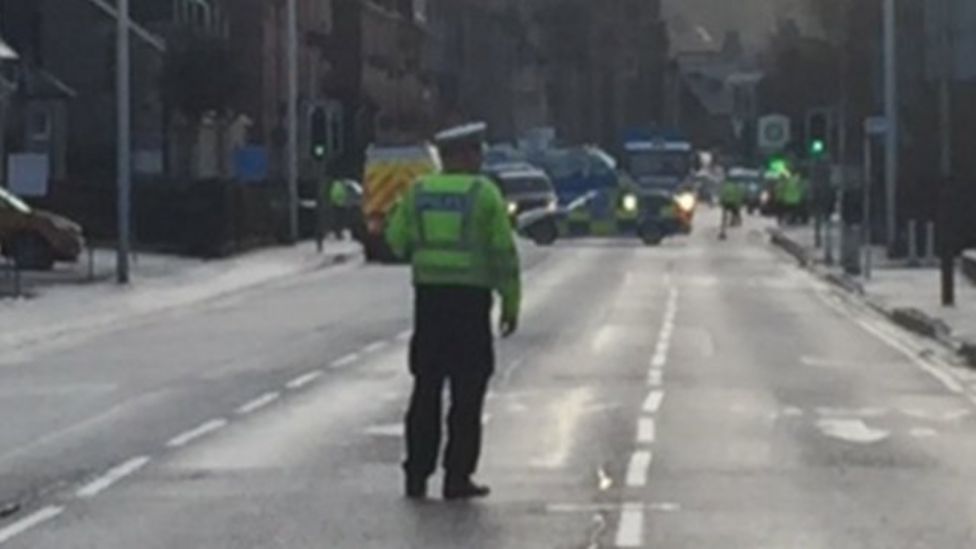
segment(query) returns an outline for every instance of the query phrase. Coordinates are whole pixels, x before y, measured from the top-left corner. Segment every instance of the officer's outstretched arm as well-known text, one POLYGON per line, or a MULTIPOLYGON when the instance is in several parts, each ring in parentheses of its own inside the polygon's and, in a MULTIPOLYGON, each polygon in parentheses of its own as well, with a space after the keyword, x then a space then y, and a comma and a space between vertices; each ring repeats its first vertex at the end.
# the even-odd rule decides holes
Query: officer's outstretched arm
POLYGON ((496 290, 501 296, 502 310, 503 335, 509 335, 517 326, 520 312, 521 290, 520 262, 511 223, 507 215, 504 201, 500 193, 493 187, 488 191, 489 213, 489 245, 496 282, 496 290))

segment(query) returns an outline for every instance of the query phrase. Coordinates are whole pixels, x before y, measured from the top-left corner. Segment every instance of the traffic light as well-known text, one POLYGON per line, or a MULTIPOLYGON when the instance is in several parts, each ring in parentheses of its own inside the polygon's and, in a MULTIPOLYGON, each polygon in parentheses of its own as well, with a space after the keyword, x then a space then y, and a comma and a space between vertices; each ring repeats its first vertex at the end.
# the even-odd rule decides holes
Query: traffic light
POLYGON ((320 107, 315 107, 311 113, 310 118, 310 132, 311 154, 314 159, 321 161, 326 159, 328 152, 329 135, 328 120, 325 110, 320 107))
POLYGON ((807 120, 807 151, 810 158, 821 158, 827 155, 828 151, 830 124, 830 117, 828 112, 824 110, 816 110, 809 112, 807 120))

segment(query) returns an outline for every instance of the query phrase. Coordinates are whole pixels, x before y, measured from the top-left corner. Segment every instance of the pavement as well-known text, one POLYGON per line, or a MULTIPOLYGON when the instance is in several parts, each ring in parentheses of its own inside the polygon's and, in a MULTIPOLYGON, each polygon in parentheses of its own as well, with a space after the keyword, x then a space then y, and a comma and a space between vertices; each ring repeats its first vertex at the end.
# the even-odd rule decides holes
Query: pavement
MULTIPOLYGON (((6 350, 27 349, 41 342, 48 345, 115 329, 156 313, 197 304, 222 295, 237 292, 283 278, 354 260, 361 255, 361 246, 352 242, 328 241, 322 253, 318 252, 313 243, 305 242, 295 246, 268 248, 221 260, 202 260, 162 254, 140 253, 131 258, 131 284, 122 287, 114 283, 115 261, 113 251, 96 249, 78 264, 60 264, 51 272, 26 272, 22 274, 21 293, 17 296, 0 293, 0 347, 6 350)), ((12 289, 13 281, 9 272, 0 272, 0 288, 12 289)))
POLYGON ((18 508, 0 521, 0 549, 263 548, 566 548, 639 547, 692 548, 949 548, 974 546, 972 485, 976 480, 976 374, 948 363, 941 346, 899 328, 855 297, 803 269, 767 241, 765 222, 754 219, 719 242, 715 212, 701 212, 695 234, 650 249, 628 240, 580 240, 525 250, 525 301, 521 332, 498 343, 498 368, 485 412, 485 449, 478 477, 494 487, 491 498, 472 503, 410 502, 401 497, 402 415, 411 382, 404 366, 412 305, 407 269, 352 263, 302 274, 170 312, 68 346, 33 344, 27 353, 0 348, 0 498, 18 508))
POLYGON ((824 251, 814 246, 814 233, 810 226, 774 228, 774 240, 801 262, 808 265, 823 276, 853 292, 861 294, 865 302, 904 327, 926 336, 934 338, 961 353, 963 359, 976 367, 976 286, 964 271, 962 261, 958 266, 956 274, 956 306, 947 307, 941 306, 941 286, 940 273, 936 265, 909 267, 904 260, 888 260, 882 248, 878 247, 873 250, 873 267, 870 278, 846 276, 838 267, 828 267, 823 264, 824 251))

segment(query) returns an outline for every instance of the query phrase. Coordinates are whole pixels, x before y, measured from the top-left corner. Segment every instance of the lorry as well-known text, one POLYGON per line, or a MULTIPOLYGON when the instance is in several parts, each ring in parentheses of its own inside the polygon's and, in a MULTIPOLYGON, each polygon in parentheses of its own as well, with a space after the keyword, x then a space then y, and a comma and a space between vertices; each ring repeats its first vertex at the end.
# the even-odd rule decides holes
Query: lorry
POLYGON ((383 146, 373 145, 367 148, 364 171, 362 209, 366 227, 362 239, 365 257, 369 261, 391 262, 396 259, 386 243, 385 234, 388 217, 399 200, 413 184, 426 175, 439 172, 443 169, 437 148, 428 142, 414 145, 383 146))

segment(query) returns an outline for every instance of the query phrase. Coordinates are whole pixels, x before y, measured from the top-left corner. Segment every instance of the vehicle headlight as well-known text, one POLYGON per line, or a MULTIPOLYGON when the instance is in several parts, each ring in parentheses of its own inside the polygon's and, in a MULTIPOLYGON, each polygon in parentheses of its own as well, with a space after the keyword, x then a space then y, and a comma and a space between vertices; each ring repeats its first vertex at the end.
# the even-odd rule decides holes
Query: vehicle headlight
POLYGON ((633 212, 637 211, 638 207, 638 200, 636 196, 632 194, 628 194, 623 196, 622 202, 622 206, 623 210, 629 212, 633 212))
POLYGON ((509 202, 507 206, 509 216, 510 215, 515 215, 518 211, 518 204, 515 202, 509 202))
POLYGON ((696 204, 696 200, 695 196, 691 193, 682 193, 675 198, 676 202, 681 209, 686 212, 690 212, 695 208, 696 204))

